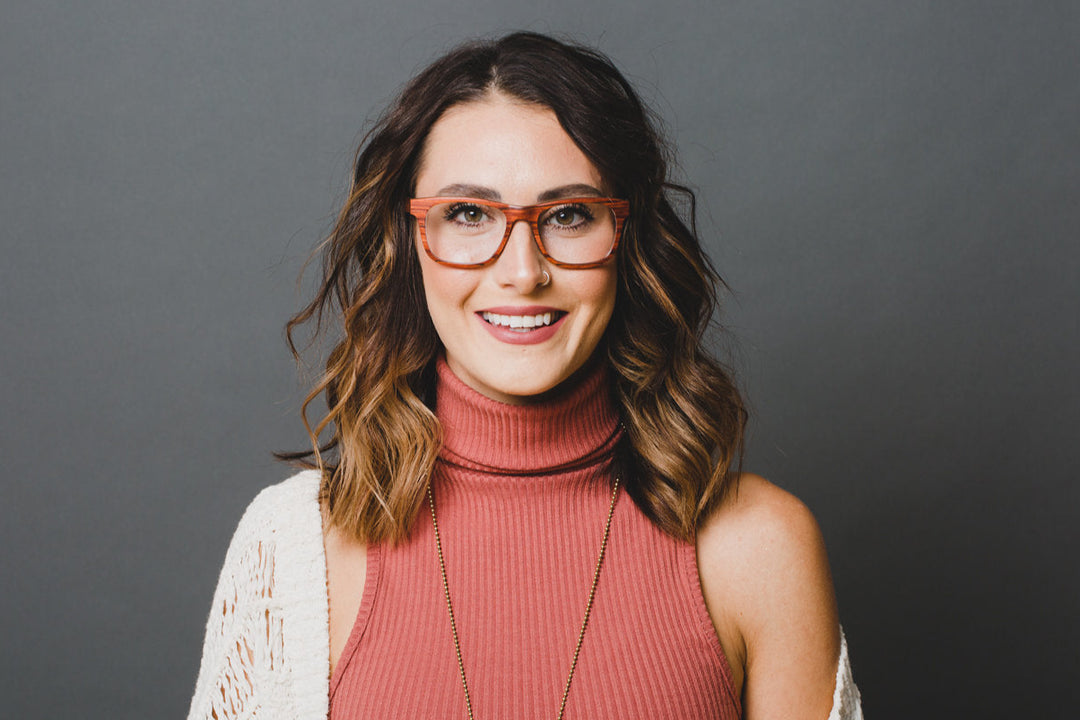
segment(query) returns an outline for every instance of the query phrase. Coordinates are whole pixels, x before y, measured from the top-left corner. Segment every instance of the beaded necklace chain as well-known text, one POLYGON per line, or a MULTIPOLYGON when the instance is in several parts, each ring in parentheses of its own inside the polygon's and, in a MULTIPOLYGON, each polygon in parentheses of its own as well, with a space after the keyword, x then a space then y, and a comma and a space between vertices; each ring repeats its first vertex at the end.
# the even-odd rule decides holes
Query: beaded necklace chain
MULTIPOLYGON (((563 692, 557 720, 562 720, 571 684, 578 660, 592 607, 610 532, 611 523, 616 502, 620 478, 616 477, 614 481, 607 518, 585 610, 566 683, 563 692)), ((452 606, 434 500, 431 484, 429 483, 427 492, 434 530, 435 540, 441 576, 451 629, 469 720, 474 720, 470 694, 467 683, 453 607, 452 606)))

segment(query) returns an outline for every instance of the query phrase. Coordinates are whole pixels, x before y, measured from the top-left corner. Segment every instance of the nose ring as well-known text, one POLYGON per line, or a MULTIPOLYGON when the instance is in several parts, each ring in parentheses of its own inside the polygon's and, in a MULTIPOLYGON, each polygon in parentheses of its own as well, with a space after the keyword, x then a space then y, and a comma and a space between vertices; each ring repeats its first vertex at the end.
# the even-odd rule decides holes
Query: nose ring
POLYGON ((550 274, 545 270, 543 270, 544 281, 540 283, 540 287, 545 287, 550 284, 551 280, 550 274))

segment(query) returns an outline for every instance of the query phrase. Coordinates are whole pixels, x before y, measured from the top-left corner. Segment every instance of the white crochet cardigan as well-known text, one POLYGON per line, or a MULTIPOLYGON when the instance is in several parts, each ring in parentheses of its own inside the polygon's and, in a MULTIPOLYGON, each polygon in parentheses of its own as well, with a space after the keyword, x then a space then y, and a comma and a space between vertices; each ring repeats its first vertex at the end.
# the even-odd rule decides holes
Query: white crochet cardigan
MULTIPOLYGON (((188 720, 227 719, 291 720, 328 717, 329 645, 325 555, 318 497, 319 472, 305 471, 262 491, 247 508, 231 541, 213 599, 196 687, 188 716, 188 720)), ((852 678, 845 639, 843 635, 832 710, 827 720, 862 720, 859 692, 852 678)))

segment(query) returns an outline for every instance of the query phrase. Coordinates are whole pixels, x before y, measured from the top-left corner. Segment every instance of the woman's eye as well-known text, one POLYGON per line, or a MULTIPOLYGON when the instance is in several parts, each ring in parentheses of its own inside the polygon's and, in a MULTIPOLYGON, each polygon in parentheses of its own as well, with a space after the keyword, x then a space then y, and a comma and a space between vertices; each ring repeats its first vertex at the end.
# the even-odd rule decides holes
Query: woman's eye
POLYGON ((488 218, 488 214, 482 206, 467 204, 456 204, 447 209, 446 218, 451 221, 471 225, 478 224, 484 221, 488 218))
POLYGON ((589 223, 593 220, 593 216, 584 205, 569 205, 567 206, 559 207, 552 210, 547 218, 547 222, 558 227, 570 228, 589 223))

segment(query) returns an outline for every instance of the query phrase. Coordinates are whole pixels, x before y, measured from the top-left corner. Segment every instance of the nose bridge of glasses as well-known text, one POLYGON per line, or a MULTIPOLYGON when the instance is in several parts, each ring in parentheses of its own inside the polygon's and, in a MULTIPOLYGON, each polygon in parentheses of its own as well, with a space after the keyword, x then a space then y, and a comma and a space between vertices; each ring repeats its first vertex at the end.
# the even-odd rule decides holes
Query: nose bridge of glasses
POLYGON ((535 250, 539 252, 543 246, 537 221, 543 209, 534 206, 521 208, 509 207, 501 210, 506 226, 504 232, 506 243, 509 243, 514 231, 519 224, 524 223, 535 250))
POLYGON ((542 256, 542 247, 538 229, 534 218, 522 213, 516 213, 512 215, 506 214, 506 228, 504 232, 504 241, 502 249, 499 255, 513 254, 519 252, 526 253, 532 259, 536 260, 542 256), (520 248, 513 247, 515 231, 520 226, 525 226, 518 233, 527 236, 518 242, 523 244, 520 248))
POLYGON ((531 207, 509 207, 501 209, 506 225, 505 233, 508 237, 518 224, 523 222, 530 228, 529 231, 535 240, 539 242, 539 230, 537 221, 543 209, 533 206, 531 207))

